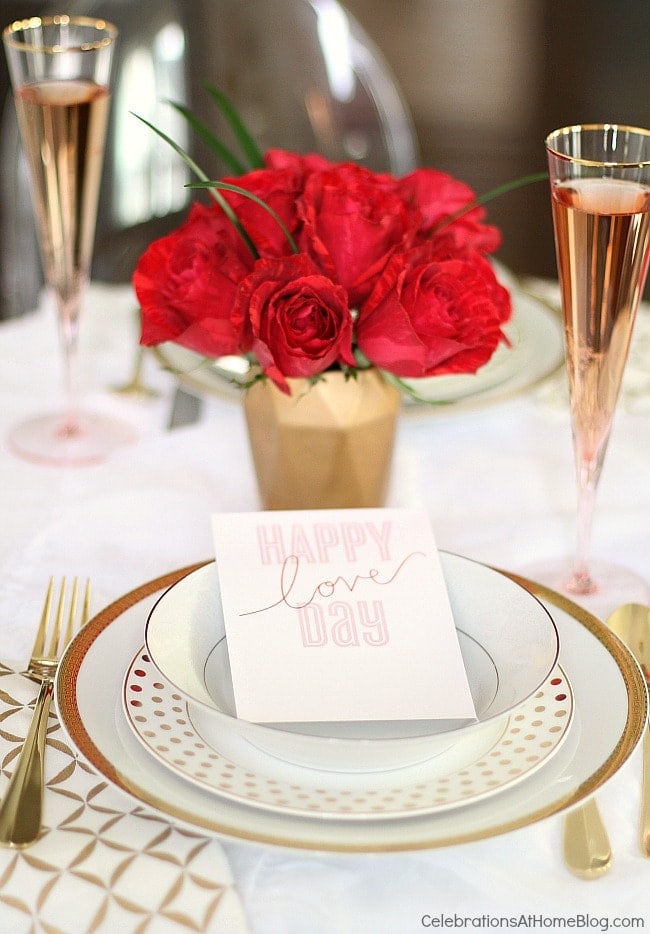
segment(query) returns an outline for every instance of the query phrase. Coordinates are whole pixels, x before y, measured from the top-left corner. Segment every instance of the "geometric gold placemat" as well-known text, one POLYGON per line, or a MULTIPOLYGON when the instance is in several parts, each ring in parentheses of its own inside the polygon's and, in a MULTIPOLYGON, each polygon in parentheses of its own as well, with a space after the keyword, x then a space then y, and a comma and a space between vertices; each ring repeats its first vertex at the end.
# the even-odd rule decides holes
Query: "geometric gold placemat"
MULTIPOLYGON (((50 714, 45 761, 46 786, 42 834, 27 850, 0 849, 0 932, 43 931, 52 934, 91 932, 206 931, 228 934, 245 934, 247 928, 230 869, 220 843, 215 838, 179 828, 135 802, 105 781, 69 746, 54 712, 50 714)), ((4 791, 29 725, 39 687, 12 669, 0 664, 0 797, 4 791)))

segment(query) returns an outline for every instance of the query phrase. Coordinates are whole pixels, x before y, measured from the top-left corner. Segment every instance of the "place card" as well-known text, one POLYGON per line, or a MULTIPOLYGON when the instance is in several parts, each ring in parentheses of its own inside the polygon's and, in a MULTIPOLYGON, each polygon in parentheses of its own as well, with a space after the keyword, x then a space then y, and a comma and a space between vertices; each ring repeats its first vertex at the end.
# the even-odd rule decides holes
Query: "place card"
POLYGON ((472 719, 476 716, 433 533, 426 513, 408 509, 356 509, 215 514, 211 519, 237 716, 248 721, 269 723, 331 721, 472 719))

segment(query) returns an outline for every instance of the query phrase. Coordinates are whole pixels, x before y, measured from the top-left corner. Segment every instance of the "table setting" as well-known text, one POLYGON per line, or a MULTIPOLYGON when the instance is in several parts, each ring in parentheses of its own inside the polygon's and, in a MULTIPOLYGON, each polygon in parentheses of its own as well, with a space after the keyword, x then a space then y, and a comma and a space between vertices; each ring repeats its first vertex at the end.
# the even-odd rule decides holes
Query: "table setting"
POLYGON ((426 168, 400 178, 281 149, 261 155, 219 89, 208 89, 253 164, 213 182, 169 139, 197 177, 197 198, 181 228, 149 245, 128 284, 95 283, 89 276, 99 168, 76 168, 82 211, 72 211, 62 188, 55 202, 46 153, 72 125, 77 148, 103 146, 114 27, 102 21, 61 16, 12 23, 3 36, 31 167, 47 285, 33 311, 0 323, 3 514, 0 591, 0 929, 33 931, 395 932, 441 927, 641 927, 649 920, 648 676, 650 387, 647 379, 650 309, 641 299, 648 262, 650 133, 630 127, 570 127, 549 135, 546 144, 560 283, 519 278, 491 256, 500 242, 481 201, 462 182, 426 168), (547 558, 574 552, 569 571, 558 577, 547 558), (57 107, 89 115, 56 123, 57 107), (60 402, 57 420, 33 415, 60 402))

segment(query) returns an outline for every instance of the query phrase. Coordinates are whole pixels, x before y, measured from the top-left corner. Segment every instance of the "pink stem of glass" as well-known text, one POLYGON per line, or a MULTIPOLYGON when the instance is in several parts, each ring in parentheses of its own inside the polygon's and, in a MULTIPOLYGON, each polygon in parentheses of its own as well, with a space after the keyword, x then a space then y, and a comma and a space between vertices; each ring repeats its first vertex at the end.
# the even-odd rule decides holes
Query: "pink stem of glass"
POLYGON ((586 595, 598 591, 598 586, 592 577, 589 568, 589 559, 596 494, 602 465, 602 456, 591 459, 584 459, 576 452, 577 466, 577 528, 576 549, 571 577, 566 585, 569 592, 580 595, 586 595))
POLYGON ((81 430, 79 414, 78 344, 78 333, 80 298, 80 288, 66 298, 57 293, 60 332, 63 352, 63 369, 64 389, 66 397, 66 406, 64 418, 58 433, 63 439, 77 436, 81 430))

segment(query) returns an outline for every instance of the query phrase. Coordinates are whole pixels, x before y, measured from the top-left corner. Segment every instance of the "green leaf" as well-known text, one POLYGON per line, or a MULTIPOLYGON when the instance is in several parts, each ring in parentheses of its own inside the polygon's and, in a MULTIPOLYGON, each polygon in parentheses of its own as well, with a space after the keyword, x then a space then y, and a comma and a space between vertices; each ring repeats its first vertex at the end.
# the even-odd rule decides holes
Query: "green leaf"
POLYGON ((538 172, 515 179, 498 186, 485 194, 476 199, 477 205, 481 205, 493 199, 509 192, 536 182, 547 180, 549 177, 548 172, 538 172))
POLYGON ((453 223, 456 220, 480 206, 500 196, 509 192, 533 183, 548 179, 548 172, 541 172, 528 175, 505 183, 478 197, 447 217, 443 219, 433 228, 432 233, 436 233, 453 223))
POLYGON ((437 407, 448 404, 445 402, 430 400, 419 395, 410 384, 394 374, 381 368, 380 371, 386 382, 392 385, 405 395, 415 402, 432 407, 437 407))
POLYGON ((252 193, 236 185, 216 180, 212 180, 187 185, 186 187, 194 189, 203 188, 212 188, 230 191, 237 193, 251 200, 267 211, 280 227, 291 248, 294 253, 298 253, 299 249, 293 237, 280 217, 267 203, 252 193))
POLYGON ((194 173, 203 180, 207 180, 208 176, 200 168, 183 148, 170 137, 145 118, 133 112, 130 113, 148 127, 174 149, 177 153, 194 173))
POLYGON ((190 109, 179 103, 171 100, 165 101, 184 117, 196 134, 217 156, 234 175, 242 175, 247 171, 246 166, 235 155, 190 109))
POLYGON ((211 85, 204 85, 205 90, 211 95, 229 125, 248 160, 251 169, 264 168, 263 155, 254 139, 250 133, 233 105, 223 92, 211 85))
MULTIPOLYGON (((244 240, 254 257, 258 259, 258 254, 254 244, 250 237, 239 221, 235 213, 226 200, 220 194, 213 183, 186 187, 201 187, 210 189, 210 193, 214 199, 218 203, 244 240)), ((170 146, 176 152, 203 183, 209 182, 208 177, 183 148, 170 137, 147 120, 139 115, 131 112, 134 116, 147 126, 170 146)))

